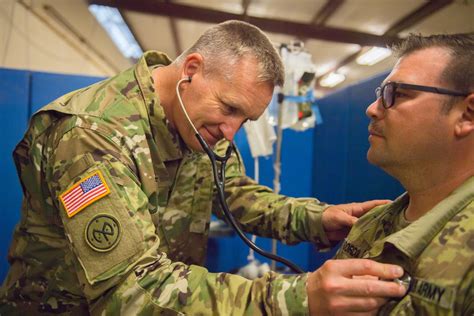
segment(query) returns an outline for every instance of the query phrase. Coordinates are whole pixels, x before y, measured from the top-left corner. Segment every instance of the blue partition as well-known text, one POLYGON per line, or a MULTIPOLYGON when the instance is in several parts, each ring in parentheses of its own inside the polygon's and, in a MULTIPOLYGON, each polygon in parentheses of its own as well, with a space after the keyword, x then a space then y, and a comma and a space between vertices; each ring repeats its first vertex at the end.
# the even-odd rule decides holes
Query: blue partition
POLYGON ((30 83, 31 76, 28 72, 16 70, 4 69, 0 69, 0 125, 2 128, 2 136, 0 139, 0 175, 2 179, 0 183, 2 195, 0 201, 1 205, 0 218, 0 285, 6 275, 7 265, 6 258, 14 227, 20 218, 20 213, 22 193, 22 189, 16 174, 16 169, 12 157, 12 152, 17 143, 21 140, 27 126, 30 83))
POLYGON ((348 126, 350 133, 348 140, 348 150, 349 156, 347 160, 347 169, 345 202, 358 201, 362 201, 374 199, 394 199, 404 191, 399 182, 387 174, 379 168, 370 164, 366 159, 366 155, 369 148, 368 135, 368 125, 370 121, 365 112, 367 108, 375 99, 375 88, 379 86, 388 73, 380 75, 349 88, 349 97, 350 101, 348 126))
POLYGON ((1 185, 4 196, 1 200, 2 205, 0 215, 1 224, 0 237, 0 283, 2 283, 8 269, 6 258, 14 227, 20 218, 22 192, 12 157, 12 152, 15 146, 21 139, 27 128, 27 122, 32 113, 56 98, 68 92, 101 80, 103 78, 26 71, 9 69, 0 69, 0 123, 5 134, 1 139, 0 156, 2 179, 1 185))
POLYGON ((336 92, 322 99, 318 103, 325 123, 314 128, 314 157, 313 194, 322 200, 332 203, 343 203, 380 198, 394 198, 404 191, 398 182, 376 167, 369 164, 366 158, 366 154, 369 147, 367 130, 370 120, 365 113, 367 106, 375 100, 374 90, 388 74, 384 73, 365 81, 336 92))
MULTIPOLYGON (((365 113, 367 106, 375 100, 375 88, 386 78, 387 72, 365 81, 345 88, 325 97, 318 102, 325 123, 314 128, 314 148, 313 195, 324 201, 336 204, 375 199, 393 199, 403 192, 401 185, 395 180, 376 167, 367 163, 366 154, 369 147, 367 128, 370 120, 365 113)), ((336 249, 328 253, 311 252, 309 265, 313 269, 318 267, 326 260, 332 257, 336 249)))
MULTIPOLYGON (((309 129, 303 132, 291 130, 284 130, 282 142, 281 171, 281 194, 293 197, 311 197, 313 180, 312 176, 313 172, 313 153, 314 133, 314 129, 309 129)), ((309 257, 313 250, 312 246, 307 243, 301 243, 294 246, 289 246, 278 242, 278 255, 285 257, 295 263, 301 268, 306 271, 310 271, 309 262, 309 257)))
POLYGON ((330 95, 318 101, 321 113, 324 123, 315 127, 314 131, 313 154, 313 195, 322 201, 335 204, 343 203, 346 199, 346 178, 347 168, 346 161, 348 156, 347 147, 349 132, 348 126, 349 118, 349 91, 345 90, 341 90, 330 95))
POLYGON ((40 72, 32 72, 31 95, 31 113, 35 112, 42 107, 59 97, 71 91, 90 85, 105 78, 102 77, 95 77, 59 74, 40 72))

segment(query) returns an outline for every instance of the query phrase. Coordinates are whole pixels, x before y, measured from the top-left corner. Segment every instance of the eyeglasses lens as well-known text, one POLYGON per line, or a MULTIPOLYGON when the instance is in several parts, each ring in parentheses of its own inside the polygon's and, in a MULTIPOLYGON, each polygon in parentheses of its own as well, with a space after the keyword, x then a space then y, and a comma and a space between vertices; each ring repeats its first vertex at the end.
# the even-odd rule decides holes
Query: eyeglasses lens
POLYGON ((394 85, 393 85, 389 83, 382 88, 382 96, 383 104, 384 104, 386 108, 393 106, 394 98, 394 89, 395 89, 394 85))

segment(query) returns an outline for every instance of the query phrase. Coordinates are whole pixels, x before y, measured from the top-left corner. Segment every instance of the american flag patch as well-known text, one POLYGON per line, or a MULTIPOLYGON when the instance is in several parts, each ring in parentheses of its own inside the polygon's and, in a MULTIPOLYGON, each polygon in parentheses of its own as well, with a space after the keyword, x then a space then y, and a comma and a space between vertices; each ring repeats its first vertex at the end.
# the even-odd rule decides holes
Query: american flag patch
POLYGON ((100 171, 96 171, 96 172, 86 177, 73 185, 66 191, 60 195, 60 199, 64 207, 69 218, 73 216, 89 205, 110 193, 110 191, 100 171))

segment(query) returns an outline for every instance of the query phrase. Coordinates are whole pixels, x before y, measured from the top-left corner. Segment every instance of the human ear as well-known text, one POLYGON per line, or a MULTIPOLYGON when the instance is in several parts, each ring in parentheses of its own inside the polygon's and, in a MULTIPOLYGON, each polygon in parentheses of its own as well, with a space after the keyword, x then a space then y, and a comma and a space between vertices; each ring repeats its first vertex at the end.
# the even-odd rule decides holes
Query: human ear
POLYGON ((202 72, 203 70, 203 57, 201 54, 197 53, 193 53, 189 55, 187 55, 185 60, 183 64, 183 71, 182 76, 185 77, 191 77, 191 78, 195 75, 202 72))
POLYGON ((456 124, 455 128, 455 132, 456 136, 460 137, 464 137, 468 135, 474 131, 474 93, 470 93, 462 102, 462 113, 460 118, 456 124))

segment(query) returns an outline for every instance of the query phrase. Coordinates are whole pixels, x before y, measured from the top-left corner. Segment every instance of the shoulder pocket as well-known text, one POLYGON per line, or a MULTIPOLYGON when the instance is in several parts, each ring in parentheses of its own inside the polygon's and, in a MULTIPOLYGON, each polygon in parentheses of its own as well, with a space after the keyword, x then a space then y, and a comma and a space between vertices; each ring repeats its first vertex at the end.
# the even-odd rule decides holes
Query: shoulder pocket
POLYGON ((60 215, 64 225, 65 232, 71 244, 77 258, 84 271, 87 281, 92 285, 100 281, 108 279, 125 271, 131 262, 144 251, 143 236, 120 195, 108 168, 106 163, 91 165, 86 157, 72 164, 68 170, 59 181, 62 187, 67 189, 59 196, 60 215), (66 193, 71 192, 73 188, 78 192, 68 196, 66 193), (68 203, 63 202, 68 197, 68 203))

